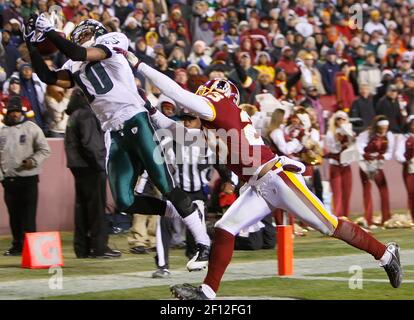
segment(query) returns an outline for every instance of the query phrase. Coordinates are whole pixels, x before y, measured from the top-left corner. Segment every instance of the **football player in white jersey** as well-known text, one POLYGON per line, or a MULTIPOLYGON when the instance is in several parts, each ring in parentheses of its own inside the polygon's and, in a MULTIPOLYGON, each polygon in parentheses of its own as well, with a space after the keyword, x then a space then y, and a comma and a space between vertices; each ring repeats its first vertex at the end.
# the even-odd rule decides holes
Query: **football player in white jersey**
POLYGON ((123 56, 116 53, 113 48, 120 47, 127 51, 130 42, 124 34, 116 32, 108 33, 100 22, 90 19, 81 22, 71 33, 71 42, 57 33, 47 15, 43 14, 39 16, 33 16, 23 30, 34 68, 43 82, 66 88, 77 86, 81 88, 88 99, 92 109, 101 123, 103 130, 110 132, 111 141, 107 166, 109 180, 113 197, 119 210, 127 213, 154 214, 154 211, 162 214, 173 215, 176 209, 183 220, 196 239, 198 251, 186 266, 190 271, 202 269, 207 266, 210 247, 210 239, 200 217, 200 212, 185 193, 177 187, 164 161, 159 161, 163 156, 146 108, 144 106, 145 102, 138 93, 131 68, 123 56), (49 70, 33 43, 36 34, 41 34, 70 59, 64 65, 61 70, 53 71, 49 70), (134 187, 138 178, 145 168, 152 181, 169 201, 160 203, 157 199, 134 196, 134 187))

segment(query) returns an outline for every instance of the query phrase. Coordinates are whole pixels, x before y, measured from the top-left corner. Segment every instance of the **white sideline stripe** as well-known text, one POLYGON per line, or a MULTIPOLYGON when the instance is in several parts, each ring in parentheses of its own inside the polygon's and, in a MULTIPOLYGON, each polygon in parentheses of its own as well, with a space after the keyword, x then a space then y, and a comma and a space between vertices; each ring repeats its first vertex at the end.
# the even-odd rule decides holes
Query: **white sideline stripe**
MULTIPOLYGON (((176 284, 185 282, 192 283, 200 283, 207 271, 188 273, 183 267, 179 270, 172 270, 172 276, 168 279, 155 279, 151 278, 152 271, 100 275, 78 276, 65 276, 65 268, 63 268, 63 290, 49 290, 49 275, 45 269, 45 278, 37 279, 10 281, 0 282, 0 299, 38 299, 44 297, 75 295, 85 293, 132 289, 176 284)), ((377 262, 369 254, 358 254, 354 255, 319 257, 294 260, 294 277, 312 277, 316 280, 322 279, 315 275, 342 272, 348 272, 350 267, 357 265, 364 269, 380 268, 377 262)), ((242 263, 231 263, 224 276, 223 281, 231 281, 255 279, 272 278, 277 277, 277 259, 242 263)), ((403 266, 414 265, 414 250, 401 250, 401 259, 403 266)), ((384 272, 383 282, 388 282, 388 278, 384 272)), ((406 280, 405 283, 411 283, 412 280, 406 280)), ((330 280, 335 277, 326 277, 330 280)), ((107 263, 113 260, 108 260, 107 263)))
MULTIPOLYGON (((350 278, 344 277, 339 277, 319 276, 289 276, 287 277, 283 277, 286 278, 290 279, 311 280, 321 280, 334 281, 345 282, 349 282, 350 278)), ((385 279, 369 279, 361 278, 362 282, 370 282, 385 283, 389 283, 389 280, 384 278, 385 279)), ((414 280, 403 280, 403 284, 410 283, 414 283, 414 280)))

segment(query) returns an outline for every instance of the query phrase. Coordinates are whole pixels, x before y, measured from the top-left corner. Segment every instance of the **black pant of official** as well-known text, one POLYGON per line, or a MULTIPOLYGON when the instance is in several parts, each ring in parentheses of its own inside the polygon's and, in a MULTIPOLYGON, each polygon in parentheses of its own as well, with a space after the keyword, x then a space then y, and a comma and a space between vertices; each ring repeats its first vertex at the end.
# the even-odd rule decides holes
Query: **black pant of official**
POLYGON ((8 209, 10 226, 13 238, 12 245, 16 251, 21 251, 23 247, 24 235, 27 232, 36 232, 36 215, 38 195, 38 183, 39 179, 37 174, 36 176, 22 177, 5 178, 2 183, 4 190, 4 199, 8 209))
POLYGON ((98 171, 88 168, 71 168, 75 181, 75 193, 76 197, 75 204, 75 220, 74 249, 75 253, 78 258, 88 257, 91 252, 98 256, 103 255, 107 248, 108 238, 108 227, 105 210, 106 204, 106 173, 102 171, 98 171))

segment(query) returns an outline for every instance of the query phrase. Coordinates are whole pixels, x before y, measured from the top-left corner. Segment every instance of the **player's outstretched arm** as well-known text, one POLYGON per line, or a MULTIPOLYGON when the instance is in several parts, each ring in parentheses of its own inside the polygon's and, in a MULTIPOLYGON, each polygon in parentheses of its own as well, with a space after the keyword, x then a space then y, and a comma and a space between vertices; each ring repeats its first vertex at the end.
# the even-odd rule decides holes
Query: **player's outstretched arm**
POLYGON ((45 34, 45 35, 63 54, 69 58, 74 61, 99 61, 108 58, 108 52, 101 48, 96 47, 92 47, 86 48, 78 45, 62 37, 59 33, 55 31, 51 21, 47 18, 45 14, 41 14, 36 21, 36 30, 45 34))
POLYGON ((214 112, 204 98, 186 90, 181 87, 174 81, 167 76, 144 63, 139 61, 139 59, 131 52, 126 51, 121 48, 114 48, 115 51, 125 56, 132 67, 135 68, 151 81, 155 86, 159 88, 162 93, 172 99, 179 105, 186 108, 191 112, 195 113, 203 119, 210 120, 214 118, 214 112))
POLYGON ((44 61, 43 57, 40 54, 30 41, 30 38, 25 36, 26 44, 27 45, 33 67, 36 73, 39 77, 41 81, 47 84, 51 85, 55 85, 59 86, 63 88, 70 88, 74 86, 73 77, 69 70, 51 71, 44 61))

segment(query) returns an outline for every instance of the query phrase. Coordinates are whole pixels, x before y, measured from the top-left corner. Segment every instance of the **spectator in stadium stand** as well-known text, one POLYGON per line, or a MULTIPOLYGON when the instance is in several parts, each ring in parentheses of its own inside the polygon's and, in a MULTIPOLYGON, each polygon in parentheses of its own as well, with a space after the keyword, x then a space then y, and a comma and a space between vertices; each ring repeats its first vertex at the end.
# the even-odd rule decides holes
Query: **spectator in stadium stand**
POLYGON ((299 102, 300 105, 306 108, 312 108, 315 112, 320 134, 324 135, 326 131, 326 127, 323 107, 320 101, 320 96, 316 87, 314 86, 308 86, 306 89, 306 93, 304 98, 299 102))
POLYGON ((36 232, 36 216, 38 196, 38 186, 40 169, 44 160, 50 156, 51 151, 46 139, 41 129, 33 122, 26 119, 20 97, 15 96, 8 101, 7 109, 7 113, 4 119, 4 125, 0 130, 0 152, 1 164, 0 177, 4 190, 4 200, 8 209, 10 226, 12 233, 13 239, 11 248, 4 253, 5 256, 12 256, 21 255, 23 247, 24 235, 27 232, 36 232))
POLYGON ((279 61, 275 66, 277 68, 281 68, 285 70, 287 74, 288 77, 293 76, 291 75, 298 73, 299 69, 295 61, 294 60, 294 54, 290 46, 286 46, 281 50, 282 56, 279 61))
POLYGON ((276 76, 275 84, 276 90, 276 98, 283 100, 295 98, 290 95, 292 88, 297 94, 296 86, 295 88, 296 84, 300 81, 301 76, 301 72, 300 70, 295 74, 291 75, 288 79, 286 73, 284 69, 280 68, 275 68, 276 76))
POLYGON ((157 70, 163 73, 172 79, 174 79, 175 75, 175 73, 173 69, 168 66, 168 62, 165 53, 161 52, 155 54, 155 66, 157 70))
POLYGON ((381 84, 377 89, 377 93, 373 98, 373 102, 375 107, 376 106, 379 100, 386 95, 387 90, 388 86, 394 82, 395 82, 395 77, 394 73, 391 70, 385 69, 382 71, 382 75, 381 84))
POLYGON ((9 79, 7 91, 6 93, 1 95, 1 105, 3 109, 4 114, 6 114, 7 110, 7 106, 8 102, 12 97, 16 96, 20 97, 22 102, 23 110, 25 113, 26 118, 32 121, 34 117, 34 113, 32 109, 29 101, 26 97, 22 97, 21 94, 21 89, 20 80, 18 76, 14 75, 9 79))
POLYGON ((200 40, 204 42, 209 46, 213 44, 214 40, 214 31, 210 29, 210 24, 208 20, 204 18, 203 18, 199 15, 195 14, 192 19, 191 22, 191 29, 193 37, 193 42, 200 40))
POLYGON ((183 88, 187 90, 189 90, 188 83, 188 78, 187 71, 184 69, 180 68, 175 70, 175 76, 174 80, 183 88))
POLYGON ((164 115, 173 120, 177 121, 179 120, 179 116, 177 114, 178 111, 177 108, 175 101, 174 101, 168 97, 162 94, 159 97, 158 103, 158 107, 164 115))
POLYGON ((338 108, 348 113, 356 97, 354 91, 353 86, 350 79, 351 73, 355 68, 349 66, 347 62, 342 62, 339 68, 339 72, 336 73, 335 82, 335 86, 336 86, 335 90, 338 108))
POLYGON ((46 91, 45 100, 45 104, 48 111, 49 119, 49 137, 59 138, 63 138, 65 134, 68 117, 65 111, 69 102, 68 91, 60 87, 52 85, 48 85, 46 91))
POLYGON ((412 220, 414 223, 414 115, 410 115, 407 120, 407 123, 404 129, 404 134, 400 138, 397 144, 395 155, 396 160, 403 164, 403 179, 407 190, 408 202, 408 208, 409 208, 412 220))
POLYGON ((70 99, 66 112, 69 116, 68 124, 64 142, 67 161, 67 166, 71 171, 75 180, 75 215, 74 250, 77 258, 115 258, 120 257, 121 253, 108 247, 108 228, 105 210, 106 204, 106 178, 105 164, 106 152, 103 133, 98 120, 90 108, 86 98, 80 90, 74 90, 70 99))
POLYGON ((370 21, 364 25, 364 31, 368 33, 370 35, 375 31, 379 31, 383 34, 385 35, 387 34, 387 30, 381 21, 381 16, 380 11, 376 10, 372 10, 370 14, 370 21))
POLYGON ((23 21, 21 16, 22 12, 21 13, 22 7, 22 1, 20 0, 12 0, 6 5, 2 14, 3 20, 3 28, 6 23, 7 23, 12 19, 14 19, 23 21))
POLYGON ((382 216, 381 225, 391 218, 389 196, 389 192, 385 175, 383 170, 384 162, 392 158, 394 147, 394 136, 389 129, 389 122, 385 116, 381 115, 375 117, 373 122, 370 128, 360 134, 357 138, 357 147, 361 157, 359 164, 359 170, 363 188, 363 198, 365 214, 366 226, 371 229, 375 229, 376 227, 373 222, 373 205, 371 189, 371 180, 373 180, 378 187, 381 201, 381 210, 382 216))
POLYGON ((197 40, 193 45, 192 50, 187 60, 191 64, 198 64, 202 70, 206 69, 209 66, 212 61, 212 57, 208 54, 206 44, 201 40, 197 40))
POLYGON ((266 72, 261 72, 259 75, 254 87, 254 89, 250 97, 250 104, 258 104, 256 97, 258 95, 267 93, 272 95, 273 97, 275 94, 275 87, 273 83, 272 82, 272 75, 266 72))
POLYGON ((17 61, 20 56, 18 49, 15 44, 13 44, 10 40, 11 36, 11 32, 7 29, 3 29, 2 33, 1 34, 1 42, 3 46, 5 51, 4 55, 0 57, 0 65, 5 69, 7 78, 8 76, 9 78, 16 69, 17 61))
POLYGON ((168 63, 169 67, 173 69, 177 69, 186 68, 188 64, 186 60, 185 54, 183 49, 181 47, 175 46, 177 47, 174 47, 168 58, 168 63))
POLYGON ((249 91, 252 84, 256 81, 259 74, 259 71, 252 66, 251 57, 248 52, 240 52, 235 60, 239 63, 234 63, 234 69, 230 71, 228 78, 233 81, 238 87, 240 92, 240 97, 242 103, 248 101, 248 97, 250 93, 249 91))
POLYGON ((389 121, 389 130, 394 133, 401 133, 402 128, 403 124, 403 118, 401 112, 400 105, 398 99, 398 88, 394 85, 389 85, 386 95, 378 101, 378 103, 376 106, 376 111, 377 115, 382 115, 386 116, 389 121))
MULTIPOLYGON (((115 2, 115 16, 120 19, 120 23, 122 26, 124 22, 129 14, 133 11, 133 7, 131 6, 127 0, 119 0, 115 2)), ((71 2, 75 2, 76 3, 80 1, 76 0, 70 0, 71 2)), ((68 16, 66 17, 69 19, 70 19, 68 16)))
POLYGON ((377 87, 381 86, 380 85, 381 79, 381 71, 376 61, 376 55, 372 52, 368 52, 364 64, 361 65, 358 72, 358 84, 366 83, 370 86, 370 94, 375 95, 377 91, 377 87))
POLYGON ((325 95, 326 93, 325 89, 322 82, 322 78, 320 73, 319 71, 315 66, 315 60, 314 56, 310 53, 309 53, 304 56, 304 66, 301 67, 302 78, 301 79, 303 87, 306 88, 309 86, 313 86, 317 89, 319 94, 321 95, 325 95))
POLYGON ((405 52, 402 56, 401 62, 397 71, 398 74, 402 75, 404 81, 408 80, 407 79, 407 76, 414 72, 414 71, 412 68, 412 57, 408 51, 406 54, 405 52))
POLYGON ((261 74, 261 72, 269 74, 271 76, 271 80, 273 83, 275 76, 275 69, 271 64, 271 60, 270 56, 267 52, 263 51, 262 51, 257 54, 254 66, 255 70, 256 68, 261 74))
POLYGON ((154 65, 155 63, 154 59, 155 57, 154 49, 146 44, 145 39, 144 37, 138 37, 135 43, 135 53, 138 58, 145 63, 150 65, 154 65))
POLYGON ((406 87, 403 91, 403 95, 406 102, 407 100, 407 107, 406 107, 408 115, 414 115, 414 73, 412 73, 406 77, 406 87))
POLYGON ((359 89, 359 96, 352 104, 351 109, 349 114, 351 118, 357 118, 359 119, 354 126, 354 131, 358 134, 367 129, 373 121, 376 114, 374 107, 373 98, 370 92, 370 88, 368 84, 361 83, 359 89))
POLYGON ((286 39, 284 35, 282 34, 278 34, 274 37, 273 42, 273 48, 271 52, 270 53, 272 59, 275 65, 276 64, 277 64, 282 54, 282 50, 286 45, 286 39))
POLYGON ((46 89, 46 84, 40 81, 37 75, 34 73, 31 65, 27 63, 23 63, 19 69, 22 92, 22 96, 26 97, 29 101, 32 108, 35 114, 35 119, 36 123, 43 131, 46 135, 48 133, 47 118, 47 111, 44 104, 44 100, 46 89))
POLYGON ((134 42, 137 37, 140 36, 140 31, 138 27, 138 21, 134 18, 135 17, 129 16, 125 21, 122 27, 122 30, 124 34, 128 37, 131 42, 134 42))
POLYGON ((335 94, 336 84, 335 80, 336 78, 336 74, 340 71, 340 67, 336 61, 337 58, 335 49, 329 49, 326 54, 326 60, 325 64, 322 65, 320 71, 322 78, 323 84, 327 95, 331 95, 335 94))
POLYGON ((26 21, 30 16, 32 14, 36 13, 38 9, 37 4, 32 0, 23 0, 23 2, 21 8, 21 17, 26 21))
POLYGON ((337 217, 344 216, 349 218, 350 210, 350 202, 352 187, 352 178, 351 163, 347 161, 340 161, 341 153, 354 143, 355 143, 355 134, 352 129, 347 113, 338 110, 329 120, 329 126, 325 141, 329 160, 329 177, 333 198, 333 211, 337 217))

